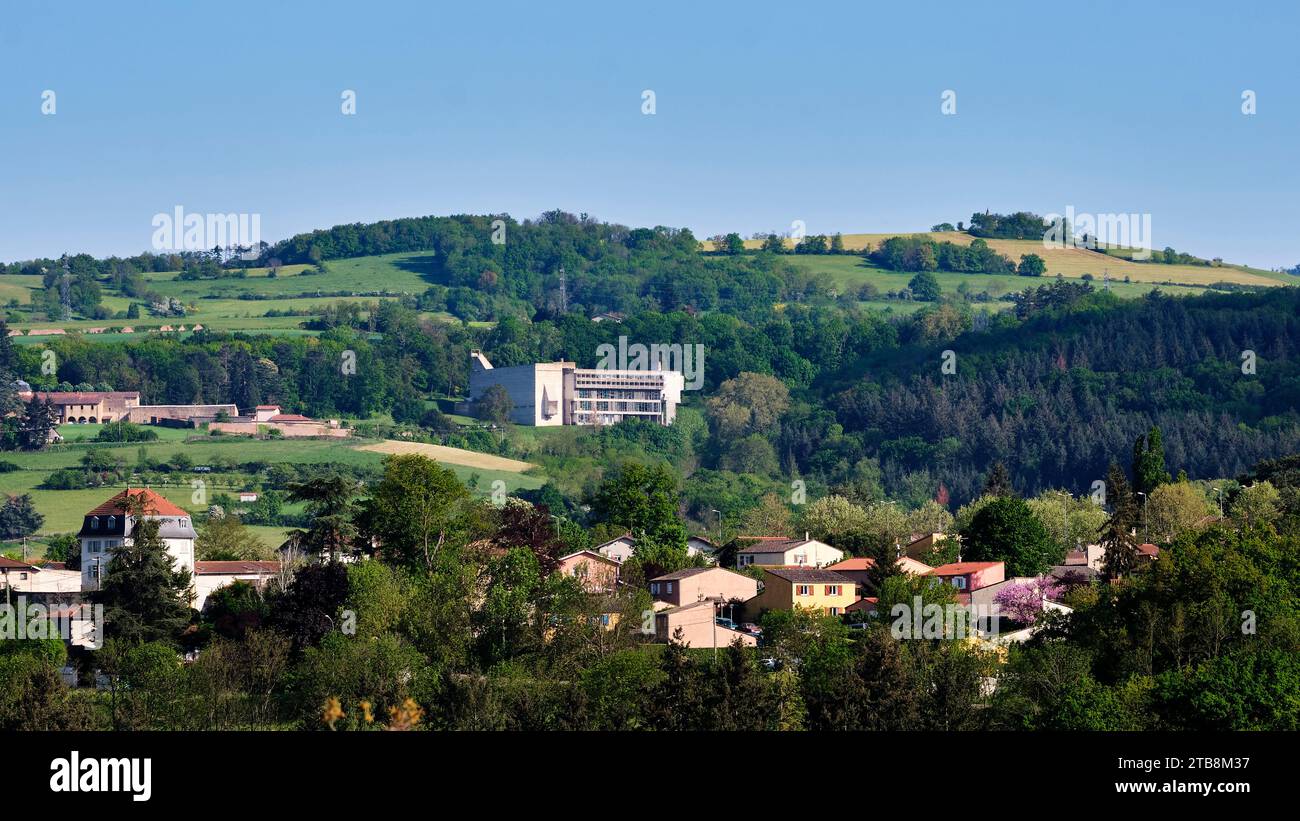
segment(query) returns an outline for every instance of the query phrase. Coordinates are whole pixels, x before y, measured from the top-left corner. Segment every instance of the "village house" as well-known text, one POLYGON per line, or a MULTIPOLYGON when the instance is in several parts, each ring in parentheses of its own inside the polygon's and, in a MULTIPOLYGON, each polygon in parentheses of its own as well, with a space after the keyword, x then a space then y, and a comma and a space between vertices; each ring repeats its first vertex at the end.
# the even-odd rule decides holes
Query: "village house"
POLYGON ((130 409, 140 405, 140 395, 139 391, 106 391, 36 392, 28 390, 19 392, 19 399, 29 402, 33 397, 42 402, 48 401, 54 406, 57 424, 87 424, 106 423, 119 420, 127 415, 130 409))
POLYGON ((954 587, 958 592, 958 600, 964 604, 970 603, 971 592, 1005 581, 1005 562, 981 562, 969 561, 951 563, 934 568, 925 575, 934 577, 938 582, 954 587))
POLYGON ((820 541, 809 539, 806 534, 803 540, 780 537, 758 537, 755 543, 737 549, 737 569, 755 565, 762 567, 801 566, 822 567, 844 560, 844 552, 820 541))
MULTIPOLYGON (((866 557, 853 557, 828 565, 826 569, 831 570, 853 580, 857 587, 857 592, 860 597, 865 595, 871 569, 875 563, 875 559, 866 557)), ((896 564, 901 571, 911 575, 925 575, 934 568, 908 556, 902 556, 897 559, 896 564)))
POLYGON ((278 577, 282 570, 281 562, 277 561, 195 561, 193 582, 195 594, 193 608, 202 611, 209 597, 215 590, 237 581, 245 581, 260 589, 264 588, 269 581, 278 577))
POLYGON ((655 637, 658 642, 680 641, 687 646, 698 648, 725 648, 738 639, 744 646, 755 646, 757 642, 756 636, 718 624, 717 603, 711 600, 705 600, 663 610, 655 614, 655 637))
POLYGON ((689 568, 652 578, 649 583, 649 592, 655 600, 679 606, 703 600, 728 601, 747 601, 758 594, 758 583, 756 579, 719 567, 689 568))
POLYGON ((618 581, 620 563, 591 550, 582 550, 559 558, 558 572, 581 579, 584 587, 589 592, 612 592, 618 581))
POLYGON ((159 536, 164 542, 176 566, 194 573, 194 543, 197 536, 189 513, 154 491, 142 488, 127 488, 86 513, 78 537, 81 543, 81 571, 83 591, 96 590, 109 562, 113 548, 129 542, 136 523, 136 517, 127 513, 127 498, 142 506, 144 513, 143 519, 158 520, 160 524, 159 536))
POLYGON ((40 564, 31 564, 0 557, 0 588, 11 590, 16 593, 65 594, 73 594, 81 592, 81 575, 79 571, 66 569, 62 562, 44 562, 40 564))
POLYGON ((319 420, 297 414, 283 414, 279 405, 257 405, 250 414, 242 415, 229 412, 216 416, 195 419, 195 423, 205 423, 210 431, 217 430, 227 434, 262 435, 273 430, 285 437, 347 437, 351 435, 351 429, 343 427, 339 419, 319 420))
MULTIPOLYGON (((601 554, 620 563, 626 562, 635 553, 635 540, 629 532, 623 535, 599 545, 592 549, 601 554)), ((687 556, 702 555, 710 559, 716 551, 716 546, 708 540, 697 536, 690 536, 687 541, 687 556)))
POLYGON ((748 618, 755 621, 766 610, 791 610, 797 607, 819 611, 827 615, 841 615, 857 600, 856 585, 852 579, 828 569, 813 567, 765 567, 764 589, 758 596, 746 602, 745 611, 748 618))

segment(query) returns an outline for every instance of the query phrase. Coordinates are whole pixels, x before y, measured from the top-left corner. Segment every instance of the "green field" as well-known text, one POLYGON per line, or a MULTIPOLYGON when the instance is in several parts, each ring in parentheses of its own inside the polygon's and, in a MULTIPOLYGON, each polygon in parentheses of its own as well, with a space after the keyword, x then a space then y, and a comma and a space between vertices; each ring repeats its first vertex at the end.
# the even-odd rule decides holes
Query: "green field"
MULTIPOLYGON (((858 256, 850 255, 791 255, 785 260, 802 269, 827 275, 842 292, 852 293, 865 284, 873 284, 879 291, 882 298, 862 304, 869 307, 888 308, 905 312, 919 309, 924 304, 884 300, 884 293, 906 288, 916 272, 900 272, 883 269, 858 256)), ((1054 278, 1054 274, 1036 279, 1012 275, 970 274, 938 271, 933 273, 945 293, 956 294, 959 287, 964 283, 972 294, 988 291, 991 296, 1001 296, 1043 283, 1054 278)), ((1156 285, 1139 282, 1124 283, 1122 279, 1109 282, 1109 289, 1122 298, 1140 297, 1154 288, 1174 294, 1199 294, 1205 291, 1204 287, 1192 285, 1156 285)), ((1009 307, 1011 303, 1004 299, 988 303, 993 310, 1009 307)), ((1092 282, 1095 287, 1102 288, 1102 280, 1098 277, 1092 282)))
MULTIPOLYGON (((1155 286, 1174 293, 1193 294, 1202 292, 1205 286, 1220 282, 1269 287, 1291 282, 1285 275, 1239 265, 1201 266, 1135 262, 1125 258, 1129 253, 1117 249, 1105 254, 1083 249, 1045 247, 1042 241, 990 239, 986 241, 992 249, 1018 262, 1021 256, 1032 253, 1044 258, 1047 268, 1045 279, 1061 274, 1064 278, 1078 278, 1091 273, 1099 287, 1104 276, 1109 275, 1112 291, 1123 297, 1139 296, 1155 286)), ((872 282, 883 291, 894 290, 906 285, 912 274, 886 271, 866 263, 859 256, 791 255, 786 259, 799 266, 824 271, 844 286, 872 282), (891 279, 877 279, 873 271, 891 279)), ((926 236, 936 241, 968 244, 976 239, 966 232, 869 233, 845 234, 841 237, 847 250, 858 251, 868 246, 877 247, 881 241, 894 236, 926 236)), ((950 290, 948 277, 959 278, 954 282, 967 281, 972 290, 981 292, 993 280, 1008 281, 1012 290, 1023 290, 1024 280, 1017 277, 938 273, 944 291, 950 290)), ((746 240, 746 249, 759 249, 762 240, 746 240)), ((705 250, 713 250, 712 243, 705 242, 705 250)), ((792 240, 786 240, 786 247, 793 247, 792 240)))
MULTIPOLYGON (((147 329, 183 325, 189 328, 197 323, 214 330, 254 333, 310 334, 300 326, 318 314, 320 307, 340 302, 366 302, 422 293, 433 283, 431 259, 428 253, 402 253, 327 262, 325 273, 315 273, 309 265, 283 266, 274 278, 266 268, 249 269, 246 278, 190 281, 178 281, 176 272, 151 272, 143 275, 152 290, 162 296, 181 300, 188 308, 184 318, 143 317, 133 320, 122 319, 51 321, 31 318, 27 313, 13 316, 9 327, 22 330, 53 328, 84 332, 92 328, 131 326, 137 330, 136 335, 106 334, 87 335, 88 339, 107 342, 142 339, 147 329), (264 316, 269 311, 309 311, 310 315, 279 317, 264 316), (241 298, 241 294, 264 297, 260 299, 241 298), (321 296, 343 292, 348 296, 321 296), (388 296, 362 296, 379 292, 388 296)), ((0 274, 0 301, 16 300, 21 305, 31 304, 34 293, 43 289, 40 277, 0 274)), ((102 303, 113 311, 125 311, 132 301, 106 288, 102 303)), ((425 313, 426 318, 448 322, 460 322, 446 313, 425 313)), ((40 344, 42 337, 14 337, 19 344, 40 344)))
MULTIPOLYGON (((379 467, 385 454, 359 449, 377 444, 377 440, 272 439, 262 440, 236 436, 209 437, 192 430, 150 427, 160 433, 161 441, 110 446, 128 467, 134 465, 142 448, 150 459, 165 463, 173 454, 184 453, 197 465, 220 463, 241 465, 252 462, 305 464, 332 463, 379 467)), ((76 436, 90 437, 100 426, 67 424, 59 429, 67 441, 39 452, 9 452, 0 457, 21 469, 0 474, 0 492, 11 494, 31 493, 37 510, 46 517, 40 534, 56 534, 77 529, 85 512, 120 490, 121 486, 79 490, 47 490, 38 488, 55 469, 79 467, 81 457, 92 444, 75 442, 76 436)), ((165 483, 151 485, 177 505, 197 513, 206 509, 207 501, 194 501, 193 480, 203 479, 207 496, 260 487, 260 478, 237 470, 210 473, 170 473, 165 483)), ((507 492, 540 487, 546 480, 536 468, 528 474, 468 467, 460 464, 442 463, 465 483, 477 478, 476 493, 488 495, 495 480, 504 481, 507 492)), ((279 545, 285 528, 258 528, 265 542, 279 545)), ((469 462, 478 454, 464 452, 469 462)))

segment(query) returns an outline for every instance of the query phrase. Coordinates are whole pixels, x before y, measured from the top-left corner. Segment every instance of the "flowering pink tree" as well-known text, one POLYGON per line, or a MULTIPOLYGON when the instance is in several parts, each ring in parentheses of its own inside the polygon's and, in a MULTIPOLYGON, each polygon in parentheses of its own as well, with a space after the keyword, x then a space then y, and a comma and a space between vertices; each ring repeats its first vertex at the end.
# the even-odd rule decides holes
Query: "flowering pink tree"
POLYGON ((1063 589, 1051 579, 1037 579, 1029 582, 1008 585, 995 595, 994 601, 1000 608, 1001 613, 1008 618, 1020 623, 1031 625, 1042 615, 1044 601, 1055 598, 1063 589))

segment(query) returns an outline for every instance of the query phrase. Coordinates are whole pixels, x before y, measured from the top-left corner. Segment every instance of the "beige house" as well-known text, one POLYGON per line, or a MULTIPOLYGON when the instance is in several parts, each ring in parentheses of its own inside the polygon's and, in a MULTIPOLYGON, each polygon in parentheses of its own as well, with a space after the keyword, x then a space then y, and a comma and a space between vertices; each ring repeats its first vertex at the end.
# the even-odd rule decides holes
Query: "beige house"
POLYGON ((194 608, 201 611, 204 607, 209 596, 216 590, 237 581, 245 581, 260 589, 272 579, 280 575, 282 568, 281 561, 195 561, 193 583, 195 593, 194 608))
POLYGON ((655 629, 656 641, 664 643, 679 640, 685 645, 696 648, 725 648, 738 639, 746 646, 756 646, 757 638, 749 634, 718 625, 716 621, 717 615, 715 602, 707 600, 659 611, 655 616, 655 629))
POLYGON ((67 570, 63 563, 49 562, 37 565, 20 562, 0 557, 0 588, 6 588, 16 593, 43 593, 66 594, 78 593, 82 590, 80 570, 67 570))
MULTIPOLYGON (((867 595, 871 569, 875 563, 874 558, 864 557, 847 558, 826 568, 852 579, 857 587, 857 592, 859 596, 867 595)), ((930 566, 907 556, 902 556, 896 562, 896 566, 904 573, 912 575, 925 575, 934 569, 930 566)))
POLYGON ((620 563, 626 562, 634 554, 635 541, 630 534, 626 533, 618 537, 593 548, 598 553, 620 563))
POLYGON ((718 567, 688 568, 663 575, 650 580, 649 585, 650 594, 656 600, 679 606, 704 600, 725 601, 747 601, 758 594, 758 581, 737 572, 718 567))
POLYGON ((585 588, 590 592, 611 592, 617 583, 620 563, 591 550, 582 550, 559 558, 558 572, 581 579, 585 588))
POLYGON ((754 565, 765 567, 799 566, 822 567, 844 560, 844 552, 817 540, 808 539, 806 533, 804 539, 762 538, 756 543, 737 549, 737 567, 742 568, 754 565))
POLYGON ((23 391, 18 394, 21 399, 28 401, 34 397, 42 401, 47 400, 54 405, 58 424, 92 424, 116 421, 126 416, 129 410, 139 405, 141 394, 137 391, 107 392, 101 391, 67 392, 39 392, 23 391))
POLYGON ((903 550, 903 554, 913 559, 923 560, 929 557, 933 550, 943 542, 956 537, 950 537, 943 533, 927 533, 915 537, 903 550))

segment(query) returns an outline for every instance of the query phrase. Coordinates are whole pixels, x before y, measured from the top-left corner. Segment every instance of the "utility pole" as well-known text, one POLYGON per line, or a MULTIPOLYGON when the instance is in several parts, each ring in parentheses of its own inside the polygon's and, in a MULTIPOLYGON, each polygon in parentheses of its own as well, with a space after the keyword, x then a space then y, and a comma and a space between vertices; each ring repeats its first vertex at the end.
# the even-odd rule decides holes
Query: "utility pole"
POLYGON ((560 310, 561 314, 567 314, 568 310, 567 280, 564 266, 560 265, 558 273, 559 278, 560 300, 560 310))

